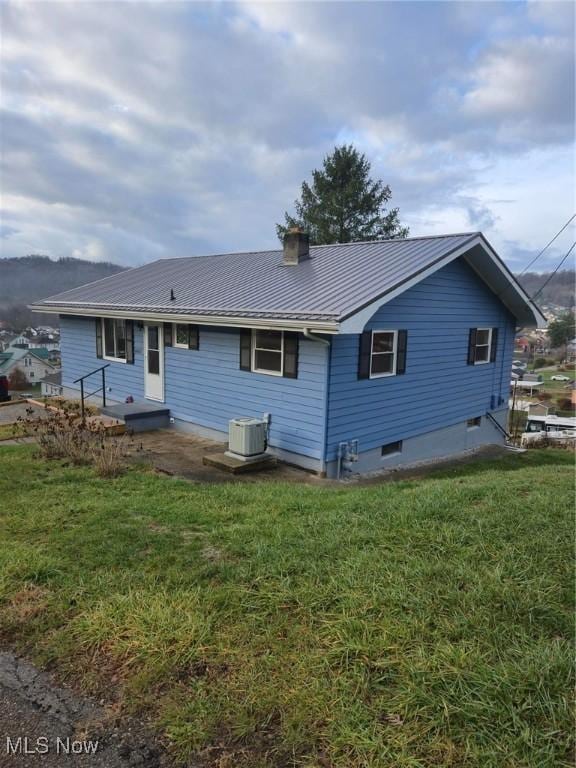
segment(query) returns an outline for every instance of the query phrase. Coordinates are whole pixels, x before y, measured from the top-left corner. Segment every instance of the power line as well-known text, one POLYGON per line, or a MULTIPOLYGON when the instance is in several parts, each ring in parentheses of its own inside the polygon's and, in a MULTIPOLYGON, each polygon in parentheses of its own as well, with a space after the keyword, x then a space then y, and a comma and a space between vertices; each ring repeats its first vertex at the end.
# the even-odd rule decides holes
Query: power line
POLYGON ((550 275, 538 291, 530 298, 533 302, 539 294, 540 295, 546 286, 552 279, 569 256, 576 246, 576 241, 574 241, 570 248, 561 260, 555 269, 550 275))
POLYGON ((576 217, 576 213, 571 216, 571 217, 558 232, 547 244, 532 260, 519 275, 523 275, 540 257, 548 248, 570 224, 576 217))

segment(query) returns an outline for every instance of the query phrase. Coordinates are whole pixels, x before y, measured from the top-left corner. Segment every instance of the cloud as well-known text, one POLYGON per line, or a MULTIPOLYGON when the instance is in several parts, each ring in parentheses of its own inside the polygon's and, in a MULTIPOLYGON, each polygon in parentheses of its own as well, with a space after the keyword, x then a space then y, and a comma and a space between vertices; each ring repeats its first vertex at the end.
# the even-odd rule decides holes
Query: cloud
POLYGON ((393 201, 415 234, 482 227, 504 250, 504 257, 539 249, 563 211, 572 212, 573 167, 565 163, 574 131, 571 80, 573 69, 573 13, 561 3, 251 3, 13 3, 0 3, 3 28, 2 62, 3 218, 8 236, 2 240, 1 256, 46 252, 136 264, 156 258, 276 245, 275 226, 298 194, 302 182, 336 142, 351 141, 370 157, 374 174, 392 185, 393 201))

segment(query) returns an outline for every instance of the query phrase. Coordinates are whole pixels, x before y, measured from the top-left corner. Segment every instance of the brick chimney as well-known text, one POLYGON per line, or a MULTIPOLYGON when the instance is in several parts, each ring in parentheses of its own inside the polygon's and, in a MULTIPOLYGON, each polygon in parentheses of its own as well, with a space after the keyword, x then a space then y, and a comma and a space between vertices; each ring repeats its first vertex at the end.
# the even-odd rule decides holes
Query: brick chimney
POLYGON ((283 264, 287 266, 292 266, 297 265, 301 262, 308 259, 310 255, 309 246, 309 235, 299 227, 292 227, 286 232, 283 242, 283 264))

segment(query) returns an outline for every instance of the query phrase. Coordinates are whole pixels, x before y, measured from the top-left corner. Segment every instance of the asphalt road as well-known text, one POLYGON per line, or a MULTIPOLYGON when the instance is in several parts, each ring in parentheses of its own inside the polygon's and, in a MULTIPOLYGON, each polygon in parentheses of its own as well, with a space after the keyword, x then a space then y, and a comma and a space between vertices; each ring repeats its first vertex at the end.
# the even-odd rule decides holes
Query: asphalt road
POLYGON ((103 710, 94 702, 77 696, 69 690, 55 686, 47 675, 38 671, 35 667, 10 653, 0 653, 0 768, 24 768, 39 766, 47 768, 160 768, 168 764, 161 751, 139 724, 123 723, 121 728, 109 723, 103 710))

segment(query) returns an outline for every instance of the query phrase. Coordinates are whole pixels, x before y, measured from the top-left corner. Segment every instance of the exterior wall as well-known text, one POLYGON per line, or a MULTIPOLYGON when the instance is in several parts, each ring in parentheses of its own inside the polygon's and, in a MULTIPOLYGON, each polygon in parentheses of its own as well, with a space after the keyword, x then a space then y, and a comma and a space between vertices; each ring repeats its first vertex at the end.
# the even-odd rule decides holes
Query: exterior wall
MULTIPOLYGON (((223 328, 200 327, 199 350, 192 350, 170 347, 165 349, 165 404, 179 425, 190 425, 189 429, 221 439, 227 439, 229 419, 240 416, 261 417, 264 412, 271 414, 270 447, 284 458, 321 470, 324 447, 327 358, 327 347, 300 337, 298 379, 290 379, 239 370, 239 330, 223 328)), ((96 357, 94 319, 61 316, 61 342, 63 366, 63 383, 69 392, 74 387, 73 380, 108 362, 96 357)), ((122 403, 129 394, 137 401, 144 400, 143 332, 135 322, 134 365, 112 362, 106 372, 109 400, 122 403)), ((94 390, 100 383, 96 374, 93 386, 87 380, 86 387, 94 390)))
MULTIPOLYGON (((484 416, 479 426, 469 427, 466 421, 431 431, 403 440, 402 452, 382 457, 380 447, 359 453, 358 461, 351 463, 344 462, 341 469, 341 477, 357 474, 380 471, 456 456, 489 444, 504 444, 504 438, 501 432, 484 416)), ((492 413, 493 417, 506 429, 507 408, 492 413)), ((338 470, 337 461, 332 461, 327 464, 326 471, 327 476, 333 478, 337 476, 338 470)))
MULTIPOLYGON (((359 454, 381 450, 382 445, 423 435, 458 425, 460 430, 467 420, 504 407, 508 399, 510 369, 513 352, 515 322, 506 308, 464 261, 459 260, 448 265, 381 308, 366 325, 366 329, 408 329, 408 338, 406 371, 404 375, 361 380, 357 378, 359 346, 359 335, 338 336, 333 339, 329 380, 329 413, 327 435, 327 460, 335 461, 340 441, 359 440, 359 454), (475 366, 466 365, 470 327, 499 327, 496 362, 475 366)), ((502 442, 491 432, 479 433, 490 442, 502 442)), ((434 439, 430 445, 431 456, 435 455, 434 439)), ((424 458, 421 441, 418 460, 424 458)), ((464 450, 461 440, 455 450, 464 450)), ((406 461, 406 453, 400 459, 406 461)))

